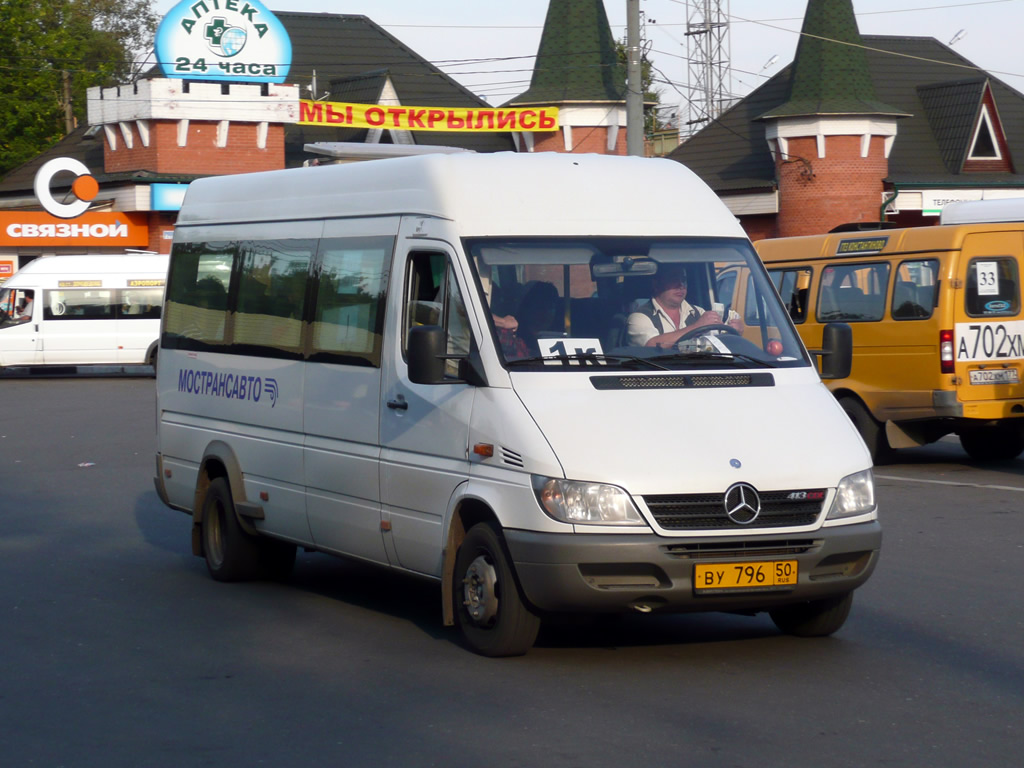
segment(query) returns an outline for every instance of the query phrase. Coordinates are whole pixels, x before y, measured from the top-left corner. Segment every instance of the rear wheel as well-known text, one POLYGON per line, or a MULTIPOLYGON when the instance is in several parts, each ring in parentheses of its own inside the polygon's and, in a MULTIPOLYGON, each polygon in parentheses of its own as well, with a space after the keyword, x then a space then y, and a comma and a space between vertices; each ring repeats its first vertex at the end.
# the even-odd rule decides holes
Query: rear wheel
POLYGON ((853 599, 853 592, 841 596, 795 604, 772 610, 768 613, 776 625, 784 633, 802 637, 821 637, 831 635, 843 626, 851 610, 853 599))
POLYGON ((209 572, 215 580, 228 582, 252 579, 259 575, 261 562, 261 541, 243 530, 237 519, 229 487, 225 478, 216 478, 211 483, 203 500, 202 529, 203 551, 209 572))
POLYGON ((961 445, 971 458, 978 461, 989 461, 1008 460, 1017 457, 1024 449, 1024 431, 1016 424, 1011 426, 1001 425, 967 431, 959 435, 961 445))
POLYGON ((496 527, 489 523, 478 523, 470 529, 457 553, 453 596, 456 621, 467 644, 476 653, 490 657, 524 655, 532 646, 540 628, 540 619, 528 609, 522 600, 502 538, 496 527))
POLYGON ((884 425, 877 421, 863 405, 860 401, 852 397, 843 397, 838 401, 862 437, 871 455, 873 463, 878 464, 887 463, 892 457, 892 449, 889 445, 886 435, 884 425))

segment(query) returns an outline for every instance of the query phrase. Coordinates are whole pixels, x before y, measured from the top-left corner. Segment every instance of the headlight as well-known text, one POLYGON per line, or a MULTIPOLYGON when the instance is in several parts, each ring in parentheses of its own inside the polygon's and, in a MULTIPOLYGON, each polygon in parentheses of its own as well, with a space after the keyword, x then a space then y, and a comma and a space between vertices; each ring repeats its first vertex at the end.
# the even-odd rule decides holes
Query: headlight
POLYGON ((560 522, 575 524, 618 525, 645 525, 644 521, 626 492, 617 486, 533 476, 534 491, 542 507, 548 515, 560 522))
POLYGON ((875 508, 873 477, 872 471, 868 469, 845 477, 838 485, 835 499, 826 519, 837 519, 869 513, 875 508))

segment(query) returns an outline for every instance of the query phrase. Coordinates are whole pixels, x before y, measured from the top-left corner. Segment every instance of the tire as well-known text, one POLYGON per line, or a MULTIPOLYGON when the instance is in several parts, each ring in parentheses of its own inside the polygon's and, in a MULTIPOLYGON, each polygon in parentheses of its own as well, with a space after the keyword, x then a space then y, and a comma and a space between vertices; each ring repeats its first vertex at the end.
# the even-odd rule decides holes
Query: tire
POLYGON ((883 464, 892 460, 893 449, 889 445, 883 425, 875 419, 859 400, 851 397, 844 397, 839 400, 841 406, 862 437, 869 451, 873 464, 883 464))
POLYGON ((523 602, 502 537, 495 526, 487 522, 474 525, 468 532, 457 553, 452 595, 456 622, 468 647, 480 655, 491 657, 523 656, 533 645, 540 627, 540 620, 523 602))
POLYGON ((800 637, 822 637, 831 635, 843 626, 851 610, 853 599, 853 592, 841 596, 800 603, 771 610, 769 615, 778 628, 784 633, 800 637))
POLYGON ((1019 426, 1003 426, 998 426, 978 429, 967 431, 959 435, 960 441, 963 448, 971 458, 977 461, 997 461, 1015 459, 1024 449, 1024 433, 1019 426))
POLYGON ((229 487, 225 478, 216 478, 211 483, 204 498, 201 531, 204 557, 211 576, 217 581, 228 582, 254 579, 259 575, 261 568, 262 541, 246 533, 241 527, 236 515, 229 487))

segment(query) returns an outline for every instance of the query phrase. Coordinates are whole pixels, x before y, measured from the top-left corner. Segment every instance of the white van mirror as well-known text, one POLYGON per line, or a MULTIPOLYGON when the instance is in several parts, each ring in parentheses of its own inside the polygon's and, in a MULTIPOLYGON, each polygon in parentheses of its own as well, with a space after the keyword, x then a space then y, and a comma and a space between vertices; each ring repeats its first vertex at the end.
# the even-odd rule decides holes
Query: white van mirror
POLYGON ((445 382, 446 342, 446 334, 442 327, 433 325, 410 327, 408 334, 408 372, 410 381, 419 384, 435 384, 445 382))
POLYGON ((821 357, 820 373, 821 379, 841 379, 849 376, 852 366, 853 343, 851 326, 846 323, 829 323, 824 326, 822 348, 811 353, 821 357))

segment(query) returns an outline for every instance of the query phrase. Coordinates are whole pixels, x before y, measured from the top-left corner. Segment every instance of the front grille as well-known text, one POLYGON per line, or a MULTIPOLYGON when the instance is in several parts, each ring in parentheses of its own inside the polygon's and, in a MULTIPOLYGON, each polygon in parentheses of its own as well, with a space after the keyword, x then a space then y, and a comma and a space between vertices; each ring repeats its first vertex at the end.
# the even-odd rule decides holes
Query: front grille
POLYGON ((667 389, 698 388, 770 387, 775 385, 773 374, 766 372, 727 374, 614 375, 591 376, 592 387, 598 390, 667 389))
POLYGON ((825 489, 772 491, 760 493, 761 509, 757 518, 749 524, 741 525, 730 520, 725 511, 724 494, 680 494, 644 496, 643 499, 659 526, 666 530, 754 529, 807 526, 815 523, 821 513, 825 495, 825 489), (813 500, 807 500, 808 495, 814 496, 813 500))
POLYGON ((763 558, 768 557, 776 558, 793 557, 803 555, 822 546, 823 541, 812 539, 791 539, 779 541, 742 541, 716 542, 700 542, 666 545, 663 549, 670 556, 681 559, 700 560, 721 560, 725 558, 744 558, 749 559, 753 557, 763 558))

